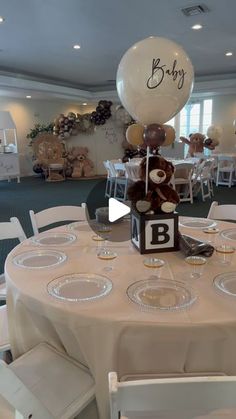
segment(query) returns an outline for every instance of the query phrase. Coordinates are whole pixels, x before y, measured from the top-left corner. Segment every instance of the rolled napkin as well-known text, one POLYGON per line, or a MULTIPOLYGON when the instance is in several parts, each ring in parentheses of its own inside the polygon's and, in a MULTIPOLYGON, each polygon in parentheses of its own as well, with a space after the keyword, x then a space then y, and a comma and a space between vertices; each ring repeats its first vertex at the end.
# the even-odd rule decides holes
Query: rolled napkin
POLYGON ((203 242, 186 235, 183 235, 179 233, 179 247, 182 252, 187 256, 191 256, 202 255, 206 257, 211 257, 214 251, 214 247, 209 244, 210 243, 203 242))

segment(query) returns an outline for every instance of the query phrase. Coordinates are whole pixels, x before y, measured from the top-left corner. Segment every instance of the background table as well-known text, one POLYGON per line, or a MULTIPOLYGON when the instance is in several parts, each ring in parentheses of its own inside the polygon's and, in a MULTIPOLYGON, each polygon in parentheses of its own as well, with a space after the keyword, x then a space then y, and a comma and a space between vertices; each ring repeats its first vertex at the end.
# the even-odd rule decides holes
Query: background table
MULTIPOLYGON (((95 379, 97 400, 101 419, 108 418, 108 396, 107 373, 112 370, 118 371, 119 376, 137 374, 165 374, 206 373, 223 372, 227 374, 236 374, 236 299, 218 293, 213 286, 213 278, 221 272, 236 270, 236 260, 235 256, 231 266, 224 267, 217 264, 215 255, 207 261, 204 275, 198 280, 186 279, 187 266, 182 252, 163 253, 158 255, 167 262, 162 277, 182 281, 195 287, 199 298, 189 309, 172 312, 162 312, 158 310, 154 312, 143 311, 129 300, 126 294, 127 287, 134 282, 148 277, 153 273, 143 265, 144 256, 135 250, 128 239, 129 235, 129 223, 125 222, 114 226, 112 234, 124 236, 128 241, 111 244, 119 255, 113 262, 114 269, 110 272, 104 272, 104 268, 109 262, 96 259, 97 243, 92 240, 93 232, 87 224, 83 224, 80 231, 74 230, 78 240, 69 245, 57 247, 68 255, 66 262, 54 268, 40 269, 23 269, 13 265, 12 258, 22 252, 38 248, 29 239, 16 247, 8 256, 5 267, 5 272, 7 283, 7 299, 11 345, 14 357, 19 356, 40 342, 45 341, 59 349, 64 350, 72 357, 89 367, 95 379), (92 302, 74 303, 57 300, 48 294, 47 287, 49 281, 64 274, 76 272, 88 272, 99 273, 107 276, 113 281, 113 291, 107 296, 92 302)), ((200 230, 181 228, 182 232, 208 240, 209 236, 200 230)), ((224 222, 218 222, 219 229, 235 227, 236 225, 224 222)), ((65 226, 55 231, 68 231, 65 226)))

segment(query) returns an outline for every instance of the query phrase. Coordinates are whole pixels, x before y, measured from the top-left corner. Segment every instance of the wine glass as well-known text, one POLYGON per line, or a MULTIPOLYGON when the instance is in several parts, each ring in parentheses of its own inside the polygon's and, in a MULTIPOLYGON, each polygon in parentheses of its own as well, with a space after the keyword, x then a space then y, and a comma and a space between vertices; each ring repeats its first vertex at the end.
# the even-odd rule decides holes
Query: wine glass
POLYGON ((226 265, 230 265, 235 251, 234 247, 224 244, 222 244, 215 247, 215 250, 218 257, 219 262, 222 264, 226 265))
POLYGON ((190 278, 195 279, 200 278, 200 277, 203 273, 205 263, 206 265, 206 260, 204 257, 198 256, 190 256, 185 258, 185 262, 189 265, 191 269, 190 278))
MULTIPOLYGON (((99 248, 97 252, 97 257, 101 260, 106 261, 110 261, 114 260, 117 256, 117 253, 112 250, 113 249, 105 248, 99 248)), ((114 267, 110 264, 107 266, 103 267, 103 270, 106 271, 110 271, 114 269, 114 267)))
POLYGON ((149 269, 153 269, 153 273, 155 269, 155 276, 158 278, 160 278, 162 269, 165 264, 164 260, 154 257, 148 257, 143 260, 143 262, 144 266, 149 269))
POLYGON ((218 228, 210 227, 209 228, 205 228, 204 227, 203 232, 208 235, 209 239, 208 241, 207 239, 207 242, 212 244, 213 246, 215 243, 217 234, 219 233, 219 229, 218 228))

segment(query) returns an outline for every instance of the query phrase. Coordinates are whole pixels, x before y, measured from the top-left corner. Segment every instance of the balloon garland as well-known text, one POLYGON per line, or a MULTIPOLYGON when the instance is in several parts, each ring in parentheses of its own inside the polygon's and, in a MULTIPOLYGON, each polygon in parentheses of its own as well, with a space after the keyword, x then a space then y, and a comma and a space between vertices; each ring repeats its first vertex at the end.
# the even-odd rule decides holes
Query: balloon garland
POLYGON ((88 133, 89 134, 93 133, 95 125, 104 125, 111 116, 112 115, 111 111, 112 101, 104 100, 99 101, 95 111, 82 115, 74 112, 70 112, 65 116, 64 114, 60 114, 54 121, 53 130, 53 134, 59 137, 59 139, 64 139, 69 137, 72 135, 76 135, 80 132, 88 133))

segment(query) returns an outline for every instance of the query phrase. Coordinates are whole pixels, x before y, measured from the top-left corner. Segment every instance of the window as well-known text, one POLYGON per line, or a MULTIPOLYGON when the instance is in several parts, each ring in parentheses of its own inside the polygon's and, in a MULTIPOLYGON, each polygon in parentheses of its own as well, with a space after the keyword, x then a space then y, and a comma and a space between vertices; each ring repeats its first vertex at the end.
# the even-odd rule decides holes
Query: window
POLYGON ((191 101, 173 118, 166 123, 171 125, 175 128, 176 132, 176 140, 178 141, 179 137, 182 136, 188 137, 189 134, 199 132, 205 135, 208 127, 212 124, 212 99, 205 99, 207 100, 191 101))

